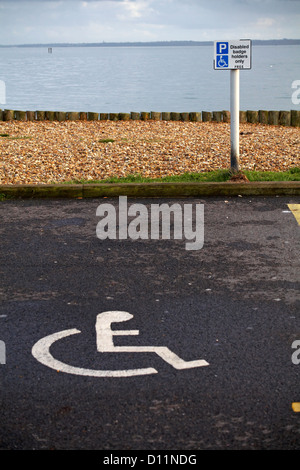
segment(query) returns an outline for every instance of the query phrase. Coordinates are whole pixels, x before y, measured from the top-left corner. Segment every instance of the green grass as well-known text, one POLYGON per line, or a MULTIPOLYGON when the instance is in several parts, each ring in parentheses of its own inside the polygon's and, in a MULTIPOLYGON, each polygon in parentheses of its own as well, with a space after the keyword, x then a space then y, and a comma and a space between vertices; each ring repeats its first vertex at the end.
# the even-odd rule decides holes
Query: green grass
MULTIPOLYGON (((231 170, 218 170, 204 173, 187 173, 180 175, 164 177, 165 178, 145 178, 140 175, 129 175, 126 177, 116 178, 110 178, 103 180, 84 180, 84 179, 68 181, 63 184, 83 184, 116 183, 136 183, 159 182, 224 182, 229 181, 232 175, 231 170)), ((295 167, 283 172, 272 172, 246 171, 240 172, 247 177, 249 181, 300 181, 300 167, 295 167)), ((0 192, 0 201, 12 198, 0 192)))
POLYGON ((300 167, 295 167, 283 172, 275 172, 267 171, 263 172, 255 171, 244 171, 244 174, 248 177, 249 181, 300 181, 300 167))
MULTIPOLYGON (((160 182, 225 182, 231 179, 232 174, 230 170, 216 170, 216 171, 197 173, 185 173, 181 175, 177 175, 160 178, 146 178, 137 174, 129 175, 125 177, 113 177, 102 180, 84 180, 84 179, 68 181, 67 184, 89 184, 112 183, 137 183, 160 182)), ((300 181, 300 167, 295 167, 284 172, 258 171, 250 171, 246 170, 242 172, 250 181, 300 181)))
POLYGON ((102 143, 112 143, 116 140, 108 138, 106 139, 101 139, 97 142, 102 143))
POLYGON ((3 201, 5 201, 9 199, 13 199, 13 196, 5 194, 6 193, 0 193, 0 202, 3 201))
POLYGON ((0 134, 0 137, 4 137, 9 139, 10 140, 26 139, 30 139, 33 137, 29 136, 11 136, 8 134, 3 133, 5 134, 0 134))

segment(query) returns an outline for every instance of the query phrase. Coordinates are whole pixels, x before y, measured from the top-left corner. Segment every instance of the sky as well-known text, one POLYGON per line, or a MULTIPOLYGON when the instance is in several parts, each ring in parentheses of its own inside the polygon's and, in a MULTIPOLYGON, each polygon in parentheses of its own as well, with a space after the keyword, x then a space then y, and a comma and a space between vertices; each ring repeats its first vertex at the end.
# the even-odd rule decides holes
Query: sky
POLYGON ((248 38, 253 39, 300 39, 300 0, 0 0, 0 45, 64 43, 121 42, 178 41, 183 40, 194 41, 207 41, 248 38))

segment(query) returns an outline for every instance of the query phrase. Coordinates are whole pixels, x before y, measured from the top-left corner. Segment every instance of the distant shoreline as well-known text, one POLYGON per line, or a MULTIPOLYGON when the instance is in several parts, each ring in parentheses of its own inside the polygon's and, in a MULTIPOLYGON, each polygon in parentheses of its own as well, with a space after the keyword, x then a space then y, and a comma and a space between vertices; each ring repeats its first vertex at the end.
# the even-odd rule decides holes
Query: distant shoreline
MULTIPOLYGON (((214 41, 165 41, 143 42, 104 42, 99 43, 56 43, 34 44, 0 45, 0 48, 7 48, 16 47, 20 48, 31 47, 100 47, 153 47, 176 46, 213 46, 214 41)), ((300 45, 300 39, 281 39, 259 40, 255 39, 251 41, 253 45, 275 46, 278 45, 300 45)))

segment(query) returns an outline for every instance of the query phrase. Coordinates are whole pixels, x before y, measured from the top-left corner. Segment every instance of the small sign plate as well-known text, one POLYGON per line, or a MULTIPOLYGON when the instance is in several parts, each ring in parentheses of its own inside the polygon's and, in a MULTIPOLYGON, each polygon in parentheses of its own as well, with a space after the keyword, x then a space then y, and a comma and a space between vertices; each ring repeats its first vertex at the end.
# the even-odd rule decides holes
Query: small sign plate
POLYGON ((214 41, 214 69, 218 70, 239 69, 251 69, 252 55, 252 43, 250 39, 240 39, 242 40, 222 41, 214 41))

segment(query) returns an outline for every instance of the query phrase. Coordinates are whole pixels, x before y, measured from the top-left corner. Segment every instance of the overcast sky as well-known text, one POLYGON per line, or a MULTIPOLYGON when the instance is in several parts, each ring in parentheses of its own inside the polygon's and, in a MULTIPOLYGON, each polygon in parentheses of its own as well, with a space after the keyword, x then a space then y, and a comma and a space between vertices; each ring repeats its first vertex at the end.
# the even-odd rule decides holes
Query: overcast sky
POLYGON ((300 0, 83 0, 0 0, 0 45, 17 44, 70 42, 75 43, 104 42, 190 40, 198 41, 248 38, 261 39, 300 38, 300 0))

